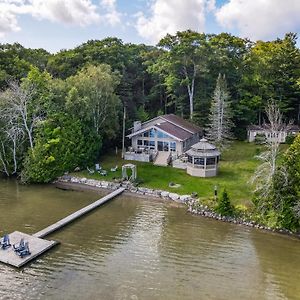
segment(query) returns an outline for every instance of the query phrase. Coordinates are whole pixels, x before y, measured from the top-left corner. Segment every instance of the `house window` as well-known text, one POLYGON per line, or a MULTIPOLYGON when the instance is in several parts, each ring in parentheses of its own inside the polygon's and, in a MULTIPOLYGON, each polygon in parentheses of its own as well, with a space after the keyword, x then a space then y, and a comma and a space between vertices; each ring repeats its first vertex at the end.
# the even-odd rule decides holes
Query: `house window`
POLYGON ((169 136, 160 131, 157 131, 157 137, 160 138, 169 138, 169 136))
POLYGON ((150 129, 149 133, 149 137, 153 137, 151 138, 155 137, 155 129, 151 128, 153 129, 150 129))
POLYGON ((216 164, 215 159, 216 158, 207 158, 206 164, 209 165, 215 165, 216 164))
POLYGON ((155 141, 149 141, 150 150, 151 149, 155 149, 155 141))
POLYGON ((193 162, 193 160, 192 156, 188 156, 188 162, 191 163, 193 162))
POLYGON ((203 167, 204 163, 204 158, 199 158, 195 157, 194 160, 194 164, 197 165, 202 165, 203 167))
POLYGON ((169 151, 169 143, 168 142, 164 142, 163 145, 163 151, 167 151, 165 152, 169 151))
POLYGON ((143 142, 142 140, 137 140, 137 145, 142 146, 143 142))
POLYGON ((149 146, 149 141, 148 140, 144 140, 144 146, 149 146))
POLYGON ((163 151, 163 142, 162 141, 158 141, 157 146, 158 144, 157 149, 158 147, 158 151, 163 151))
POLYGON ((144 132, 143 136, 145 137, 149 137, 149 131, 145 131, 147 132, 144 132))
POLYGON ((176 150, 176 142, 170 142, 170 151, 171 151, 175 152, 176 150))

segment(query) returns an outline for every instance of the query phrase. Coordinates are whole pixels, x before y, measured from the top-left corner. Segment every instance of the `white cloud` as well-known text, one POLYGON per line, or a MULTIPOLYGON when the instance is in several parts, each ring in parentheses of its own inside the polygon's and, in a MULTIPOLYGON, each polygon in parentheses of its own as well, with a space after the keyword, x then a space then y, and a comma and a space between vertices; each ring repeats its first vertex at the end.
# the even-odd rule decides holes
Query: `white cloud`
POLYGON ((103 16, 103 17, 107 23, 108 22, 110 25, 114 26, 121 23, 121 19, 122 15, 120 12, 119 13, 116 7, 116 0, 101 0, 101 2, 100 3, 102 7, 106 12, 103 16))
POLYGON ((231 30, 237 29, 241 36, 250 38, 254 40, 259 39, 273 39, 289 31, 300 32, 300 0, 231 0, 219 8, 215 13, 218 23, 225 28, 231 30))
POLYGON ((3 37, 6 33, 19 31, 20 29, 17 22, 16 16, 7 10, 1 9, 0 10, 0 37, 3 37))
POLYGON ((41 20, 48 20, 54 22, 72 25, 86 26, 88 25, 97 23, 101 21, 110 25, 115 25, 121 22, 121 15, 116 8, 116 0, 101 0, 99 5, 93 4, 92 0, 0 0, 0 37, 2 37, 8 33, 20 30, 18 23, 18 15, 30 15, 35 18, 41 20), (99 13, 100 6, 102 14, 99 13))
POLYGON ((176 0, 152 0, 150 7, 151 14, 148 18, 142 11, 137 14, 137 21, 135 26, 140 36, 141 36, 154 43, 156 43, 168 33, 170 34, 174 34, 179 31, 190 29, 199 31, 200 32, 204 31, 205 27, 205 18, 206 12, 211 11, 215 6, 215 0, 186 0, 182 1, 176 0))

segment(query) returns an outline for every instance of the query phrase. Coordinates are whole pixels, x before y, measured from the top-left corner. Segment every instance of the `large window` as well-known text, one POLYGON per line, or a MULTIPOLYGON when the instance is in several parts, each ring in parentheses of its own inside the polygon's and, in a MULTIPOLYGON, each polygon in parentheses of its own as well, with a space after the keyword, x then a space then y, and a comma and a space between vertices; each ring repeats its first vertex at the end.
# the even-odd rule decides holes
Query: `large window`
POLYGON ((149 148, 151 149, 155 149, 155 141, 149 141, 149 148))
POLYGON ((157 137, 160 138, 171 138, 169 136, 160 131, 157 131, 157 137))
POLYGON ((164 142, 163 145, 163 151, 167 151, 165 152, 169 151, 169 143, 168 142, 164 142))
POLYGON ((138 140, 137 143, 137 145, 142 146, 143 145, 143 141, 142 140, 138 140))
POLYGON ((150 129, 149 133, 149 137, 153 137, 151 138, 155 137, 155 129, 151 128, 153 129, 150 129))
POLYGON ((157 146, 158 144, 157 148, 158 146, 158 151, 163 151, 163 142, 162 141, 158 141, 158 142, 157 146))
POLYGON ((143 133, 144 138, 145 137, 149 137, 149 131, 147 131, 143 133))
POLYGON ((170 142, 170 151, 171 151, 175 152, 176 150, 176 142, 170 142))

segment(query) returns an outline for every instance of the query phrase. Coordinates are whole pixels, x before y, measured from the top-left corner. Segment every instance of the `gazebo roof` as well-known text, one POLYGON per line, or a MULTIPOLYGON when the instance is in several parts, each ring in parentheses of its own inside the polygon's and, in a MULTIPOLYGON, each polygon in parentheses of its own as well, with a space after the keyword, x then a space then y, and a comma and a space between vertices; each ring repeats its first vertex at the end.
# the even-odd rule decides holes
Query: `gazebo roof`
POLYGON ((220 153, 217 149, 215 145, 208 143, 208 141, 204 138, 203 137, 200 141, 192 146, 191 145, 191 149, 186 152, 187 154, 191 156, 204 157, 215 157, 220 155, 220 153))

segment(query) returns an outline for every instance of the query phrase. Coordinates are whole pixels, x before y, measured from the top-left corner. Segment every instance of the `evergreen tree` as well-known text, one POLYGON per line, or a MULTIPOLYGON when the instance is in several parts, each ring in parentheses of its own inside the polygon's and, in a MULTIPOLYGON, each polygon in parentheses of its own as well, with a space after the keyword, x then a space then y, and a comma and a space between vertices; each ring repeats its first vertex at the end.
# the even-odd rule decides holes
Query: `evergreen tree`
POLYGON ((229 216, 233 215, 234 209, 233 211, 233 206, 231 205, 229 197, 227 192, 225 188, 220 199, 216 209, 216 211, 222 215, 229 216))
POLYGON ((226 80, 224 75, 219 74, 214 92, 213 98, 212 100, 209 118, 210 123, 207 130, 207 137, 216 144, 219 149, 224 149, 227 145, 232 136, 231 130, 233 126, 231 119, 232 115, 231 110, 229 98, 229 92, 228 92, 226 80))

